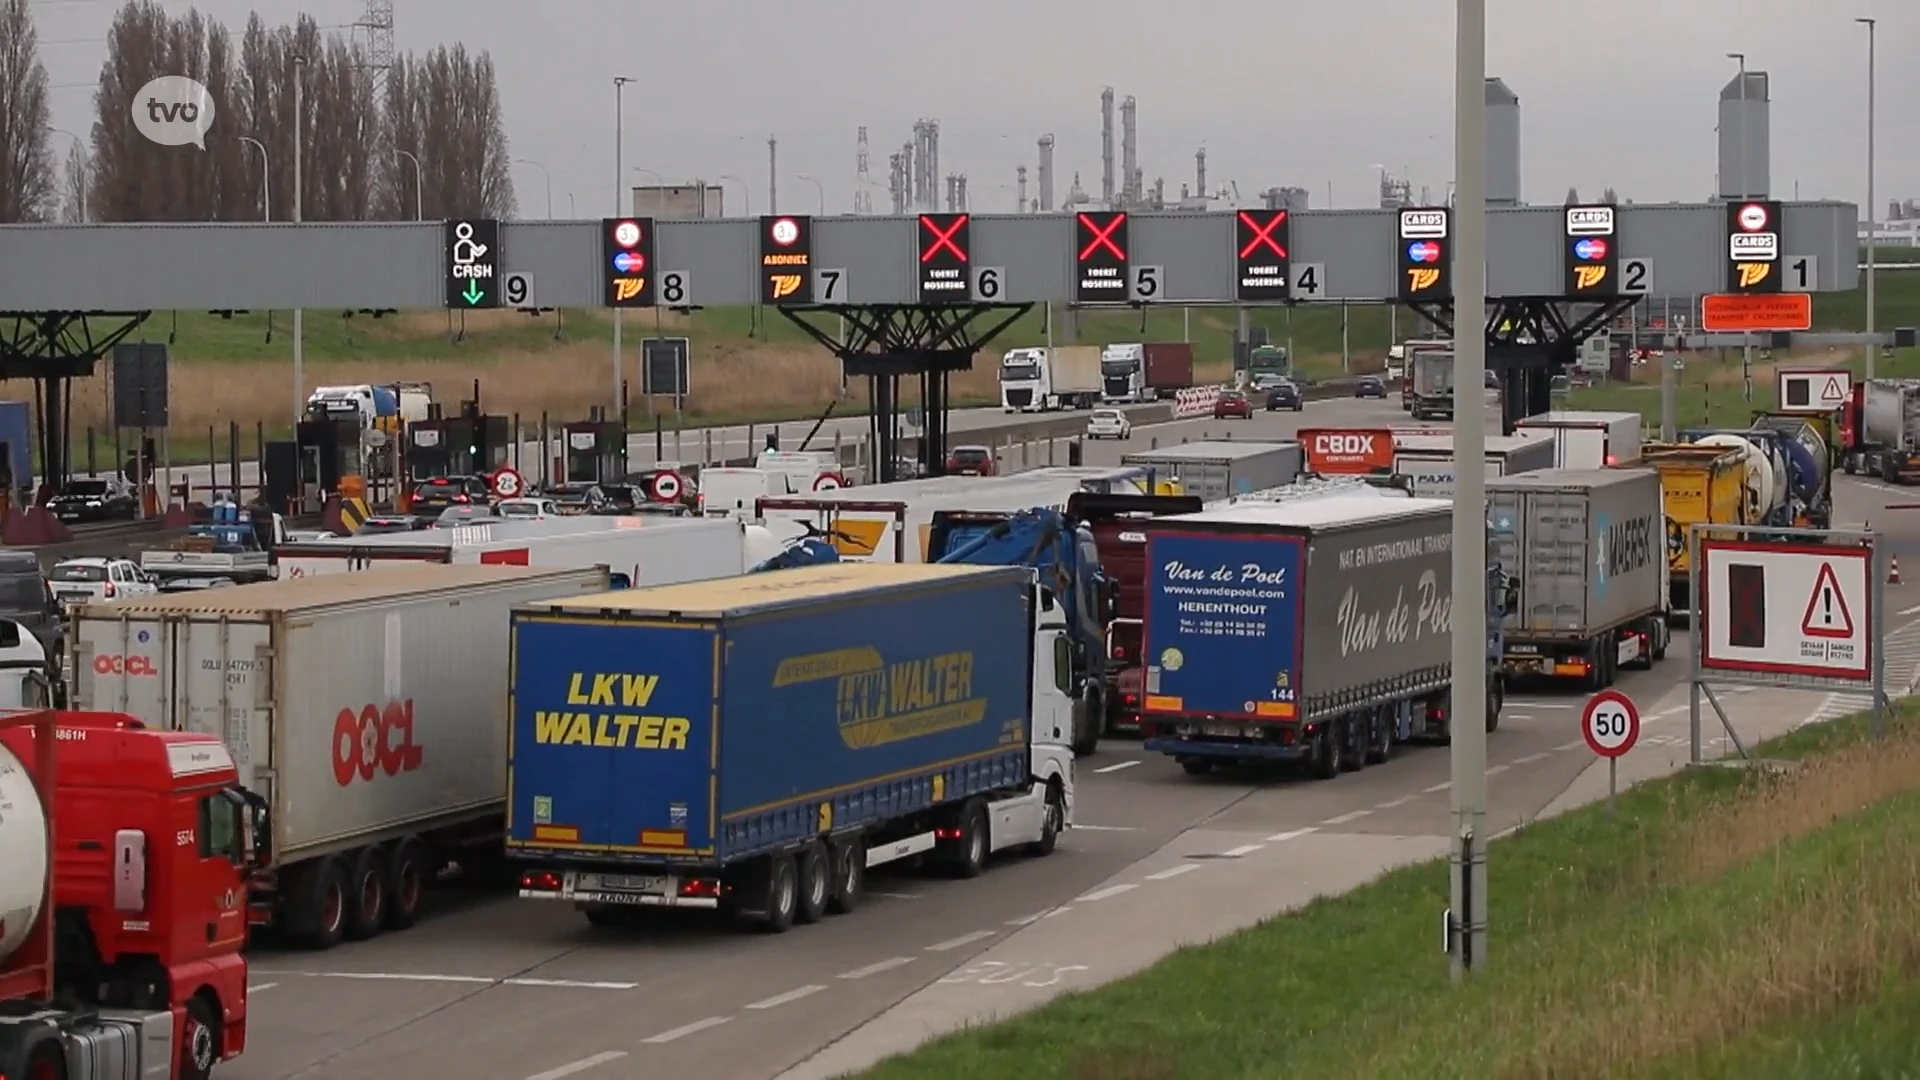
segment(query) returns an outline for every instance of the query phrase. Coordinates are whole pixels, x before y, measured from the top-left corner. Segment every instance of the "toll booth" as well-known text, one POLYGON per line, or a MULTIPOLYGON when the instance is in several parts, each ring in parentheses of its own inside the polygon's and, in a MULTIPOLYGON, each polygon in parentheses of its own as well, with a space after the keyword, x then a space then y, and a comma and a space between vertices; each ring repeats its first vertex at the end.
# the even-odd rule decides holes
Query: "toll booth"
POLYGON ((564 451, 555 473, 561 487, 576 488, 619 482, 627 473, 627 434, 621 422, 610 420, 590 420, 565 424, 562 436, 564 451))
POLYGON ((438 477, 486 475, 511 462, 512 436, 508 417, 464 412, 456 416, 443 416, 414 421, 406 424, 404 451, 406 474, 409 485, 438 477))
POLYGON ((340 493, 348 484, 358 488, 364 475, 361 441, 362 427, 359 416, 312 418, 300 422, 296 429, 296 446, 298 465, 294 496, 295 502, 305 511, 317 511, 327 494, 340 493))

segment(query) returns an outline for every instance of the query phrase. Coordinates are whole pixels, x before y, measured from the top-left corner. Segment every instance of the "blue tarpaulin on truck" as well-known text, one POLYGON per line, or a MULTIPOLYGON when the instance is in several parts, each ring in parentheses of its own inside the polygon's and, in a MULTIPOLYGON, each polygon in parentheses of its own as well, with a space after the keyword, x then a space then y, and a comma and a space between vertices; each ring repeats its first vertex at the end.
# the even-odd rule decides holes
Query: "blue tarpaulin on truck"
POLYGON ((1029 774, 1029 574, 1018 568, 843 563, 601 595, 524 610, 514 616, 508 842, 514 848, 724 863, 807 837, 1022 783, 1029 774))

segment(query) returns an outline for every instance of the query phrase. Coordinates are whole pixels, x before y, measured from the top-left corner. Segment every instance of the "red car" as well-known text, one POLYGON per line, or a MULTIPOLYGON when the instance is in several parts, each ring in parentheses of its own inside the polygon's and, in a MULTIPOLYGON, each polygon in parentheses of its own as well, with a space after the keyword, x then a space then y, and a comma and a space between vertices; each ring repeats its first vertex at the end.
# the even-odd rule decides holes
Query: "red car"
POLYGON ((946 461, 946 470, 949 475, 994 476, 997 472, 997 462, 990 447, 975 445, 964 445, 951 448, 946 461))
POLYGON ((1236 391, 1224 391, 1216 398, 1213 414, 1214 418, 1237 418, 1252 419, 1254 410, 1250 399, 1243 393, 1236 391))

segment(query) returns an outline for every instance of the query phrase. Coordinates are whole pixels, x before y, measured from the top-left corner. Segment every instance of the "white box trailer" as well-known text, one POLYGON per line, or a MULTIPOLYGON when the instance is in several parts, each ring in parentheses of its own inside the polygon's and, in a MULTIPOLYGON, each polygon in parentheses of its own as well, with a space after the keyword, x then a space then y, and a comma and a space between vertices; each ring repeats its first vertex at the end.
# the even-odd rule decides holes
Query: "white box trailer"
POLYGON ((1150 494, 1151 470, 1125 465, 1048 467, 999 477, 939 477, 815 493, 812 497, 762 499, 755 511, 775 539, 784 540, 814 529, 825 533, 844 559, 851 561, 924 562, 933 513, 952 510, 1011 511, 1046 506, 1064 510, 1071 495, 1081 492, 1105 494, 1150 494))
POLYGON ((1556 446, 1553 467, 1560 469, 1595 469, 1630 465, 1638 462, 1642 455, 1644 425, 1640 413, 1584 410, 1554 410, 1520 420, 1515 424, 1516 434, 1529 431, 1542 433, 1552 438, 1556 446))
POLYGON ((607 589, 605 568, 561 570, 506 566, 408 564, 82 606, 70 634, 74 709, 128 713, 154 728, 218 735, 235 757, 241 784, 260 799, 271 853, 266 871, 256 875, 249 916, 319 948, 413 923, 424 887, 450 861, 470 870, 503 865, 510 612, 517 605, 607 589))
POLYGON ((274 557, 282 579, 364 570, 391 562, 512 565, 563 568, 608 567, 616 586, 670 584, 737 575, 770 553, 771 540, 750 545, 747 534, 755 528, 740 520, 625 515, 564 517, 289 543, 277 549, 274 557))
MULTIPOLYGON (((1392 473, 1408 478, 1415 497, 1448 498, 1453 497, 1457 470, 1453 439, 1450 434, 1418 434, 1395 432, 1392 473)), ((1555 441, 1545 433, 1521 431, 1512 436, 1489 434, 1485 436, 1484 475, 1489 479, 1553 467, 1556 451, 1555 441)))

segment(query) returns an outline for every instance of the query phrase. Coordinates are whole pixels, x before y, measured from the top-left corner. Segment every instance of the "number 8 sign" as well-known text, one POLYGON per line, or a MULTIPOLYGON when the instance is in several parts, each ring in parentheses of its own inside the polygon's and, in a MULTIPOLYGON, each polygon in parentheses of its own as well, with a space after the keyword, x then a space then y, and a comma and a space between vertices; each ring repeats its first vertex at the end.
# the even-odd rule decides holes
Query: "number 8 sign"
POLYGON ((1582 732, 1586 742, 1596 755, 1608 758, 1617 758, 1627 753, 1638 741, 1641 723, 1637 708, 1631 699, 1619 691, 1603 690, 1589 699, 1582 713, 1582 732))

